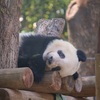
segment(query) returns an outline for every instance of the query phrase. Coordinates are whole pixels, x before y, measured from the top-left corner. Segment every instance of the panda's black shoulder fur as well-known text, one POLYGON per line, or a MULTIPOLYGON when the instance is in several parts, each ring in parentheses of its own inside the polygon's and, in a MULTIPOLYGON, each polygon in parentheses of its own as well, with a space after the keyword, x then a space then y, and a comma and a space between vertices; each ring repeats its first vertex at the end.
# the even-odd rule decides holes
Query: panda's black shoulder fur
POLYGON ((30 36, 25 35, 27 36, 22 36, 22 41, 21 39, 22 44, 21 42, 19 50, 19 55, 24 56, 28 56, 29 57, 35 54, 43 54, 43 52, 44 52, 46 48, 49 44, 51 42, 55 39, 61 39, 57 37, 53 37, 52 35, 52 37, 40 35, 28 35, 30 36))
POLYGON ((49 45, 49 43, 56 39, 60 39, 61 38, 50 36, 52 37, 41 35, 24 35, 20 37, 21 39, 20 45, 19 48, 18 64, 18 67, 27 67, 31 68, 34 74, 35 80, 35 82, 40 82, 42 79, 44 75, 46 65, 45 60, 44 62, 42 55, 43 57, 43 53, 48 45, 49 45))

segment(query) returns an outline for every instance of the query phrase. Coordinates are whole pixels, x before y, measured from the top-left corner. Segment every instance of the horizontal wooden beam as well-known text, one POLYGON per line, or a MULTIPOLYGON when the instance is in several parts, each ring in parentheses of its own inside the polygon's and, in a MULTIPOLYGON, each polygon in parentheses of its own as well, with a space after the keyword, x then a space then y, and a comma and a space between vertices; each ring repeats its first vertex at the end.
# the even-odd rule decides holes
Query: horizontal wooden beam
POLYGON ((3 88, 10 88, 15 89, 28 88, 32 86, 34 78, 33 75, 32 71, 28 68, 14 68, 10 69, 0 69, 0 87, 3 88))
POLYGON ((83 85, 82 90, 81 92, 76 92, 75 90, 70 93, 71 96, 78 97, 88 97, 95 96, 95 76, 85 76, 87 77, 82 77, 82 81, 83 85))
POLYGON ((51 76, 50 78, 51 73, 46 73, 45 78, 44 76, 43 82, 39 83, 41 84, 35 84, 34 82, 31 88, 28 88, 28 90, 39 92, 48 93, 56 93, 63 94, 76 97, 84 97, 95 96, 95 76, 82 77, 82 82, 83 86, 81 92, 77 92, 74 88, 74 86, 75 82, 73 80, 69 82, 70 78, 71 80, 70 76, 68 80, 68 77, 64 78, 64 81, 62 81, 62 85, 60 89, 58 90, 54 90, 54 89, 50 87, 52 83, 51 80, 51 76), (70 85, 71 83, 71 87, 70 85))
POLYGON ((16 68, 14 69, 4 69, 0 70, 0 87, 2 88, 6 88, 19 89, 28 90, 36 92, 49 93, 56 93, 63 94, 76 97, 84 97, 95 96, 95 76, 82 77, 83 88, 82 88, 81 92, 77 92, 74 88, 75 84, 75 82, 72 77, 73 76, 66 77, 62 79, 56 75, 52 72, 46 72, 42 82, 41 82, 38 84, 34 83, 33 80, 33 75, 30 69, 28 68, 16 68))
POLYGON ((54 96, 51 94, 39 93, 27 91, 19 90, 15 90, 4 88, 0 88, 0 100, 54 100, 54 96))
POLYGON ((63 94, 70 93, 74 88, 75 81, 72 79, 72 76, 66 77, 60 80, 60 79, 59 75, 58 77, 54 75, 56 74, 52 72, 46 72, 42 82, 38 83, 40 84, 33 83, 32 87, 27 89, 28 90, 37 92, 48 93, 58 93, 63 94))

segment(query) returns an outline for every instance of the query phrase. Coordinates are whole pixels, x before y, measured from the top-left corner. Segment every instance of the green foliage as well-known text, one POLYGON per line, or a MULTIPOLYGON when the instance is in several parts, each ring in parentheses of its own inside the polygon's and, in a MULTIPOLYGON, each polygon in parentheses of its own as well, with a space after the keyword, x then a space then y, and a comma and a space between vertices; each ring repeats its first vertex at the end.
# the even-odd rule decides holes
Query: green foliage
POLYGON ((38 20, 42 18, 46 19, 57 18, 65 18, 65 15, 66 9, 70 0, 23 0, 22 13, 23 20, 22 23, 22 27, 21 31, 33 31, 33 23, 37 22, 38 20))

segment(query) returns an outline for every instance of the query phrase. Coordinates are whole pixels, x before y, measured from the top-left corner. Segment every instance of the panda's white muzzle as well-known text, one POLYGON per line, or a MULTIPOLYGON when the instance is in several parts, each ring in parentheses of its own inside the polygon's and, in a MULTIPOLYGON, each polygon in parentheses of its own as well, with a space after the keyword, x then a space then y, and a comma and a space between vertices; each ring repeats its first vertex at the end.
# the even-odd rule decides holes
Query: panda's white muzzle
POLYGON ((51 71, 57 71, 61 70, 61 67, 55 64, 52 63, 54 63, 54 59, 53 56, 48 53, 45 58, 46 63, 47 67, 49 67, 51 71), (52 67, 51 68, 51 66, 52 66, 52 67))

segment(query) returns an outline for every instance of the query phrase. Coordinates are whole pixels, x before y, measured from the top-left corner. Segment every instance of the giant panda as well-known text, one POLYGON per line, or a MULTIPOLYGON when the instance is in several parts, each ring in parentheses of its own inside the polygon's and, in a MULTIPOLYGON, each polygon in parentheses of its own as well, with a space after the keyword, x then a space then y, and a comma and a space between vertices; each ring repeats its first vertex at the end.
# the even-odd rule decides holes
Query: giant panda
POLYGON ((61 38, 56 37, 52 36, 36 35, 24 35, 20 36, 19 52, 18 59, 18 67, 29 67, 32 71, 34 75, 34 81, 37 83, 41 82, 45 73, 45 71, 46 67, 50 69, 50 71, 58 71, 60 75, 62 78, 71 75, 73 75, 73 78, 76 80, 78 78, 78 74, 77 72, 80 66, 80 62, 82 61, 83 63, 86 59, 86 56, 84 52, 75 48, 72 44, 66 41, 61 38))

